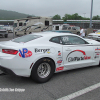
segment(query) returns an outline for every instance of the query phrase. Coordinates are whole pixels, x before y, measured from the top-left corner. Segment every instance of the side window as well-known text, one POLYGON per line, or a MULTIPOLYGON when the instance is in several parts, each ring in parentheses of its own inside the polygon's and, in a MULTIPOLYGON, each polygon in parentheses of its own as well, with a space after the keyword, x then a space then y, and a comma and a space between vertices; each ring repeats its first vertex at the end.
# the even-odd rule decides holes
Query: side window
POLYGON ((22 26, 22 23, 19 23, 19 26, 22 26))
POLYGON ((45 26, 49 26, 49 21, 45 21, 45 26))
POLYGON ((76 28, 74 27, 72 27, 72 30, 76 30, 76 28))
POLYGON ((59 37, 54 37, 50 39, 50 41, 56 43, 60 43, 60 41, 59 37))
POLYGON ((59 26, 57 26, 56 25, 55 30, 59 30, 59 26))
POLYGON ((61 39, 63 45, 71 44, 69 42, 69 36, 62 36, 61 39))
POLYGON ((71 30, 71 27, 69 27, 68 30, 71 30))
POLYGON ((76 36, 62 36, 61 38, 63 45, 73 45, 84 44, 88 44, 86 41, 76 36))
POLYGON ((24 26, 26 26, 26 23, 24 23, 24 26))

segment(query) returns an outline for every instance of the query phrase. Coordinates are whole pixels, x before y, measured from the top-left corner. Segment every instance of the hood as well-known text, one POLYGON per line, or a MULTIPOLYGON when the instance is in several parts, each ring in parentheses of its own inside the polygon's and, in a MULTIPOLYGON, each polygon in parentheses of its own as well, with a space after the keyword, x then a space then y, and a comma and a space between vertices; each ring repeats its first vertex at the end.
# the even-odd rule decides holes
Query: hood
POLYGON ((94 33, 90 33, 89 35, 88 33, 88 37, 90 35, 96 35, 94 36, 98 35, 96 36, 100 35, 100 34, 94 33))

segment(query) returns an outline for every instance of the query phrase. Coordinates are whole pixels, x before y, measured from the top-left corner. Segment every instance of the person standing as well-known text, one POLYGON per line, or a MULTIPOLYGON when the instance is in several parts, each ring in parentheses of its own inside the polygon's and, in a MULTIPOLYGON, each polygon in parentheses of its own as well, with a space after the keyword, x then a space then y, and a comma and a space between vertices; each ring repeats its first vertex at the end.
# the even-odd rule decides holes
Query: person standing
POLYGON ((80 35, 80 36, 84 38, 85 36, 85 31, 81 26, 80 35))

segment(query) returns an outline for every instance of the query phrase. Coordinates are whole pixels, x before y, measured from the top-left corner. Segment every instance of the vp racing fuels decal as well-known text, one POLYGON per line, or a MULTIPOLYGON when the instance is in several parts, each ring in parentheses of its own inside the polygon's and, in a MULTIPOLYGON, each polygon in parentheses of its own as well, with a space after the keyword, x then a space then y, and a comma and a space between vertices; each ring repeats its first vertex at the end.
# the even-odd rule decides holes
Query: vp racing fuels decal
POLYGON ((73 50, 75 51, 71 51, 67 56, 66 60, 68 60, 68 62, 76 61, 85 60, 91 59, 91 56, 87 56, 85 52, 81 50, 73 50), (79 55, 72 57, 74 56, 69 56, 73 53, 75 52, 79 52, 83 54, 80 56, 79 55))
POLYGON ((32 56, 32 52, 26 48, 23 48, 22 51, 19 49, 19 56, 23 58, 26 58, 32 56))

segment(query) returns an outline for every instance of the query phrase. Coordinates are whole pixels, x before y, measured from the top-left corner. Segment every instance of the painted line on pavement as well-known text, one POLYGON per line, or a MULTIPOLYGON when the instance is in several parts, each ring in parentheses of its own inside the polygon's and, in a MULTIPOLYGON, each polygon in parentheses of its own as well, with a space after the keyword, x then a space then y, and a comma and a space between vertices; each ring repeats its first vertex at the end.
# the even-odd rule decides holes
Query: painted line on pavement
POLYGON ((100 87, 100 83, 95 84, 93 85, 78 91, 74 93, 68 95, 64 97, 57 99, 58 100, 71 100, 77 97, 89 92, 100 87))

